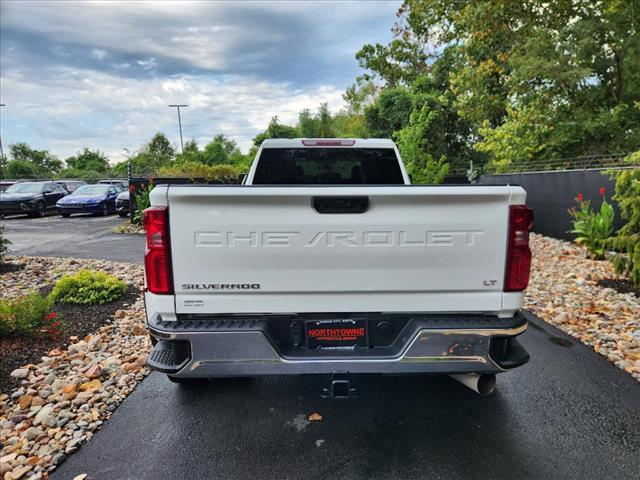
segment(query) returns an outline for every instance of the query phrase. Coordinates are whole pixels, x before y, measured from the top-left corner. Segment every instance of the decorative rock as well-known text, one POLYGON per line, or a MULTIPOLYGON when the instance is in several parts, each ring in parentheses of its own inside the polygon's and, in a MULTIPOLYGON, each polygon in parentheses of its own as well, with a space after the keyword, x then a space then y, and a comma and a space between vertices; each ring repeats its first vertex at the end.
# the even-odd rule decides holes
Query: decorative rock
POLYGON ((96 365, 91 366, 85 373, 86 376, 91 379, 97 378, 101 376, 102 372, 101 366, 96 364, 96 365))
POLYGON ((66 395, 67 394, 73 393, 77 391, 78 385, 77 383, 73 383, 63 387, 63 391, 66 395))
POLYGON ((87 343, 83 340, 80 341, 69 346, 68 349, 69 353, 72 354, 78 353, 86 351, 88 347, 87 343))
POLYGON ((29 373, 29 369, 27 368, 20 368, 13 370, 10 374, 10 376, 17 379, 23 379, 27 378, 29 373))
POLYGON ((88 382, 84 383, 80 386, 80 391, 84 392, 97 389, 101 387, 101 381, 97 379, 95 379, 88 382))
POLYGON ((51 390, 47 389, 43 389, 38 391, 38 396, 46 400, 51 394, 51 390))
POLYGON ((90 351, 96 350, 100 348, 101 344, 101 339, 99 335, 95 335, 90 338, 90 339, 87 344, 87 349, 90 351))
POLYGON ((4 480, 18 480, 24 477, 25 474, 31 470, 34 467, 30 465, 26 465, 17 468, 8 473, 4 475, 4 480))
POLYGON ((19 403, 19 407, 21 410, 25 410, 29 408, 30 407, 33 400, 33 396, 29 395, 24 395, 19 398, 18 403, 19 403))
POLYGON ((41 428, 35 427, 30 427, 21 434, 28 440, 31 441, 44 434, 44 433, 41 428))
POLYGON ((55 379, 51 384, 51 388, 53 393, 56 394, 63 392, 63 391, 65 384, 64 380, 60 379, 55 379))
POLYGON ((38 425, 41 423, 48 426, 54 426, 56 423, 56 419, 53 413, 53 408, 52 404, 48 404, 41 408, 36 415, 34 419, 34 425, 38 425))

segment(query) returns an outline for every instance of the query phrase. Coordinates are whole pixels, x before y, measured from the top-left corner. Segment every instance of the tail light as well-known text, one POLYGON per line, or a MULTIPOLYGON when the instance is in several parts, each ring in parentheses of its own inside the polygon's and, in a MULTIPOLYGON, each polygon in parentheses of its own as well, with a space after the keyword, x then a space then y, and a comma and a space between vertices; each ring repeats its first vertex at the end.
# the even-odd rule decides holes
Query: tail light
POLYGON ((531 264, 532 255, 529 246, 529 235, 533 220, 533 210, 525 205, 511 205, 509 213, 509 222, 508 245, 505 277, 504 292, 517 291, 522 291, 528 286, 531 264))
POLYGON ((143 211, 143 223, 146 233, 145 269, 147 288, 151 293, 158 294, 173 294, 173 284, 171 268, 168 209, 167 207, 151 207, 143 211))

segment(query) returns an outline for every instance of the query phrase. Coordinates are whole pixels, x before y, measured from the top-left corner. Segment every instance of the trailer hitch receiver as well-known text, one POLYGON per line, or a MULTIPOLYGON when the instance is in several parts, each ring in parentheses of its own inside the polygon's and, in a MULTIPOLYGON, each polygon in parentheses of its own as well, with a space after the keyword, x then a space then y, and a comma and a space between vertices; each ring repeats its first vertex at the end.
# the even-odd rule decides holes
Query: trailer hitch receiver
POLYGON ((352 398, 357 396, 357 389, 351 384, 350 374, 332 374, 326 386, 324 386, 321 395, 323 398, 344 399, 352 398))

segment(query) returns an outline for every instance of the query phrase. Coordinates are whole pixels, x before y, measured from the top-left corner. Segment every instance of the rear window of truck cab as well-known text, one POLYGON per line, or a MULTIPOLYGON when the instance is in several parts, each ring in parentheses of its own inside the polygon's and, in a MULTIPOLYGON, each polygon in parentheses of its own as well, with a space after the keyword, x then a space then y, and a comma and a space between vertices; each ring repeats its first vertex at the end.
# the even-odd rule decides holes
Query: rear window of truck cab
POLYGON ((325 185, 348 184, 374 184, 379 185, 394 184, 404 184, 402 173, 394 149, 390 148, 264 148, 259 158, 253 181, 253 185, 305 185, 314 184, 325 185))

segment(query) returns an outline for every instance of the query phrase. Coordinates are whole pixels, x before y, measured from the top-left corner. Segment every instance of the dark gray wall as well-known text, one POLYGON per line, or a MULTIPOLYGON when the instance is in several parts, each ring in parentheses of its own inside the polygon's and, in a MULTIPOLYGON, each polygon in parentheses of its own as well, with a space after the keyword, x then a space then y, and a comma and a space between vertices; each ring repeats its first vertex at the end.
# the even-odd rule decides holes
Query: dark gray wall
POLYGON ((599 191, 600 187, 605 187, 607 200, 614 205, 616 212, 616 229, 623 225, 617 206, 611 199, 614 189, 614 182, 606 175, 607 170, 592 170, 555 171, 549 172, 496 175, 483 175, 478 182, 485 185, 500 184, 521 185, 527 192, 527 205, 534 209, 535 217, 533 231, 560 239, 573 240, 574 236, 566 232, 571 229, 570 218, 567 210, 576 205, 575 198, 579 193, 583 193, 585 199, 591 199, 593 209, 599 209, 601 202, 599 191))

